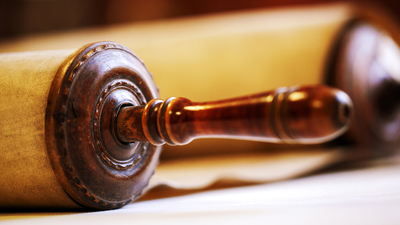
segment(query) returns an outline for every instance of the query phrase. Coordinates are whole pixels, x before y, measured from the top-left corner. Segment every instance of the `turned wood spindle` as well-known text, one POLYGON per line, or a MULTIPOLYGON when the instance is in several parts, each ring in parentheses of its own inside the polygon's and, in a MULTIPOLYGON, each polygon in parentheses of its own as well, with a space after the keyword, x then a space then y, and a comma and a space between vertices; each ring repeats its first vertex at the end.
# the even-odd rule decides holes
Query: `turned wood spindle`
POLYGON ((280 88, 272 91, 226 100, 202 103, 193 103, 189 99, 172 97, 166 100, 154 99, 144 106, 130 106, 120 109, 117 120, 117 137, 124 142, 147 141, 155 145, 161 145, 165 143, 172 145, 184 145, 197 138, 212 137, 243 139, 271 142, 299 143, 308 144, 325 142, 339 136, 347 129, 351 116, 352 104, 350 99, 344 92, 321 85, 319 86, 310 86, 286 88, 280 88))

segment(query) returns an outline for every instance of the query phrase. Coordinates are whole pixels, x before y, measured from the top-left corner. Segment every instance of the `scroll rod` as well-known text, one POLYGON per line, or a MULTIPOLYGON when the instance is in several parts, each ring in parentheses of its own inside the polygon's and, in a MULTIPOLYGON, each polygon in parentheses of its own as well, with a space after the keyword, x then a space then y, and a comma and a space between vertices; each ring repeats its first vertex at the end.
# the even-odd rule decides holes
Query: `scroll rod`
POLYGON ((197 138, 215 137, 220 138, 229 138, 262 141, 275 143, 314 144, 325 142, 333 139, 344 133, 347 129, 351 120, 353 108, 350 98, 343 92, 337 89, 321 85, 283 88, 262 93, 225 100, 201 103, 195 103, 185 98, 168 98, 167 100, 153 99, 147 105, 139 106, 128 106, 121 109, 117 117, 116 135, 123 142, 149 141, 152 145, 161 145, 165 143, 172 145, 184 145, 197 138))

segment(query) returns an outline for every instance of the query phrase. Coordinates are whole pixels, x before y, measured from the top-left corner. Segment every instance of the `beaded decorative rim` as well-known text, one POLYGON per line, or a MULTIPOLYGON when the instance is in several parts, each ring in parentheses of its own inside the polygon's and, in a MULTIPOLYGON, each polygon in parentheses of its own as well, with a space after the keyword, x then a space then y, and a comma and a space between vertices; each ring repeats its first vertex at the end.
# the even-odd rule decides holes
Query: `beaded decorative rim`
POLYGON ((96 107, 92 116, 93 142, 96 148, 98 156, 104 163, 113 168, 119 170, 126 170, 137 165, 143 157, 145 150, 149 147, 149 143, 138 142, 134 143, 123 143, 119 141, 114 132, 114 130, 111 130, 111 135, 114 140, 114 143, 118 146, 105 146, 102 140, 104 135, 101 129, 102 114, 106 109, 104 109, 106 104, 110 104, 115 107, 110 110, 114 112, 103 117, 114 116, 108 125, 115 127, 115 123, 116 115, 121 107, 129 105, 145 105, 147 102, 139 88, 131 82, 124 80, 116 80, 105 85, 104 89, 99 96, 96 103, 96 107), (125 150, 130 147, 132 154, 123 159, 119 159, 113 156, 107 149, 118 148, 121 147, 125 150), (120 101, 117 99, 113 99, 113 94, 117 93, 122 91, 131 94, 132 99, 120 101), (112 102, 110 103, 110 97, 112 102))

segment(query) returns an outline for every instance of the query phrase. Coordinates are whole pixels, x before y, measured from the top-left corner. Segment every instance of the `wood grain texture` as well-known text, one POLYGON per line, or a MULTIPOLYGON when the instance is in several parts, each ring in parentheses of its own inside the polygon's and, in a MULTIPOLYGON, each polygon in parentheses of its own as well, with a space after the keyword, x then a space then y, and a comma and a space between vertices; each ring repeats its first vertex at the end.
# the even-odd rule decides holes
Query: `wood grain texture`
POLYGON ((184 145, 197 138, 224 138, 239 139, 279 143, 315 144, 332 140, 345 132, 349 126, 352 115, 352 103, 349 97, 344 92, 321 85, 300 87, 280 88, 272 91, 225 100, 201 103, 195 103, 185 98, 170 98, 164 101, 157 99, 151 101, 145 106, 130 106, 122 108, 118 115, 116 132, 118 137, 124 142, 149 141, 156 146, 166 143, 170 145, 184 145))

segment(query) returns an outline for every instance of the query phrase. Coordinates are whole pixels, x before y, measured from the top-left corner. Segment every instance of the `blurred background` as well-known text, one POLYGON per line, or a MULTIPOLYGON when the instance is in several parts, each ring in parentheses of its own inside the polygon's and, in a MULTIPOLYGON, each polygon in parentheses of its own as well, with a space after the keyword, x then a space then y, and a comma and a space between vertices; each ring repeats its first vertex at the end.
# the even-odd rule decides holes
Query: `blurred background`
MULTIPOLYGON (((197 1, 175 0, 70 0, 66 1, 62 0, 0 0, 0 39, 8 39, 17 36, 47 32, 68 30, 78 28, 109 25, 141 21, 146 21, 167 18, 171 18, 220 12, 226 12, 262 8, 287 6, 292 5, 310 5, 314 4, 338 2, 337 0, 248 0, 244 1, 240 0, 205 0, 197 1)), ((396 0, 353 0, 349 2, 355 2, 363 4, 373 4, 385 9, 400 22, 400 14, 396 13, 400 10, 400 1, 396 0)))

